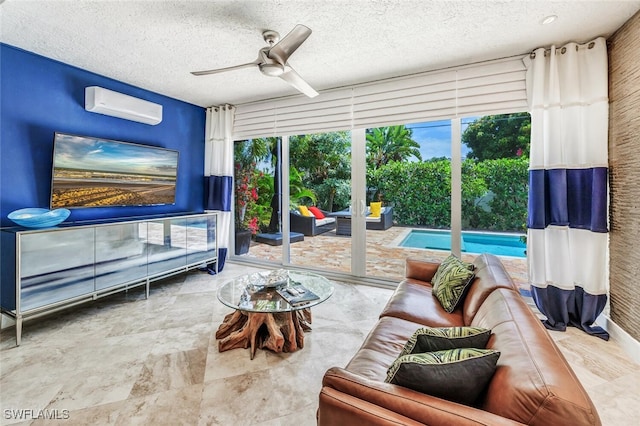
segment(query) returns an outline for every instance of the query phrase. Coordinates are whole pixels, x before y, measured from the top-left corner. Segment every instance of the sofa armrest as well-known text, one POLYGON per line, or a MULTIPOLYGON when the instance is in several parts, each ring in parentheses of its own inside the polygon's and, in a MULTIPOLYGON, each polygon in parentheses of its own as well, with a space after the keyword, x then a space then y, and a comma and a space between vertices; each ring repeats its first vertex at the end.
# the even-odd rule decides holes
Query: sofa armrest
POLYGON ((395 424, 414 424, 415 422, 432 425, 521 425, 521 423, 472 407, 448 401, 399 386, 369 379, 338 367, 333 367, 326 372, 323 380, 323 384, 318 415, 319 424, 330 424, 332 420, 344 418, 348 419, 354 416, 354 411, 366 411, 368 407, 374 406, 379 407, 376 417, 381 421, 372 424, 390 424, 386 418, 407 419, 407 423, 399 422, 395 424), (336 403, 341 400, 341 404, 336 403))
POLYGON ((290 211, 290 231, 295 232, 301 233, 306 236, 313 236, 315 233, 315 217, 302 216, 302 215, 294 211, 290 211))
POLYGON ((381 215, 381 220, 383 227, 385 230, 391 227, 392 226, 393 218, 393 207, 386 207, 384 211, 381 215))
POLYGON ((410 419, 399 413, 388 410, 355 397, 328 387, 323 387, 320 393, 319 400, 319 408, 317 414, 317 426, 349 425, 388 426, 407 425, 423 426, 425 424, 410 419))
POLYGON ((405 261, 405 277, 416 280, 430 283, 438 268, 441 263, 429 262, 419 258, 408 257, 405 261))

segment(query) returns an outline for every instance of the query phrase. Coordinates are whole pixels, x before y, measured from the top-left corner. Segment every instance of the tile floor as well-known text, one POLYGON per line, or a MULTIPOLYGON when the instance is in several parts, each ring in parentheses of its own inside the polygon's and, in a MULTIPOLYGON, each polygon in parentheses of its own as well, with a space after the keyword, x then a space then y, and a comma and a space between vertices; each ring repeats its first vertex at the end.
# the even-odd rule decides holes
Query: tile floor
MULTIPOLYGON (((258 350, 255 360, 250 360, 248 350, 239 349, 218 353, 214 334, 224 315, 231 311, 216 300, 215 291, 229 278, 252 270, 244 265, 229 264, 218 277, 195 271, 154 283, 149 300, 145 299, 142 289, 116 295, 45 318, 25 323, 22 346, 15 347, 13 329, 6 329, 0 335, 0 424, 131 425, 314 425, 322 374, 329 366, 344 366, 364 339, 391 293, 386 289, 339 283, 332 298, 313 309, 313 331, 307 334, 303 350, 287 355, 258 350), (25 420, 25 416, 38 414, 38 409, 66 420, 25 420), (31 410, 20 420, 18 410, 31 410)), ((640 368, 625 356, 614 341, 606 342, 572 329, 565 333, 552 334, 593 400, 605 425, 640 425, 640 368)))

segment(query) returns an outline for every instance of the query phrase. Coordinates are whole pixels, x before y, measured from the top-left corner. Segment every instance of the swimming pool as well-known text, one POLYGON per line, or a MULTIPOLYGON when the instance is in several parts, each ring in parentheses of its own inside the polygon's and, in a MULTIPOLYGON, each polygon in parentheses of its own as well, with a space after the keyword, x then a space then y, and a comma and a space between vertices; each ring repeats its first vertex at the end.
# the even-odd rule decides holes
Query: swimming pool
MULTIPOLYGON (((526 244, 520 241, 520 235, 514 234, 499 234, 463 231, 462 234, 462 252, 473 253, 491 253, 497 255, 518 257, 525 258, 526 244)), ((429 249, 446 250, 451 250, 451 238, 450 231, 446 230, 419 230, 413 229, 399 244, 400 247, 429 249)))

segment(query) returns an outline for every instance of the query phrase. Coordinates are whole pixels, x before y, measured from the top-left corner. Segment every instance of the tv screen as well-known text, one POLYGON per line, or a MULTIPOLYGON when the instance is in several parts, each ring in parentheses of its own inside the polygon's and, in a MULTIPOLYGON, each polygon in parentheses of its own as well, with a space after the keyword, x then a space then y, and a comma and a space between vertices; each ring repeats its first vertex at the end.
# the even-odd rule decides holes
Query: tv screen
POLYGON ((156 205, 174 204, 179 151, 138 144, 99 138, 55 133, 54 144, 51 201, 51 208, 67 208, 156 205))

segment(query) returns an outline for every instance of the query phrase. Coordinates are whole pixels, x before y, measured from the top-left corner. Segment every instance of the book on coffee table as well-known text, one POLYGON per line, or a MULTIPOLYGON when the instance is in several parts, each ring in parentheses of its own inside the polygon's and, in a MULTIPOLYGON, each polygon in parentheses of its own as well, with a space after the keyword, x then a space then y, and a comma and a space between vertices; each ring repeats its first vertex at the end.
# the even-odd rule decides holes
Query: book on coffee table
POLYGON ((276 290, 280 296, 293 306, 298 305, 304 304, 320 298, 315 293, 300 284, 296 284, 296 285, 284 287, 277 288, 276 290))

